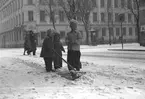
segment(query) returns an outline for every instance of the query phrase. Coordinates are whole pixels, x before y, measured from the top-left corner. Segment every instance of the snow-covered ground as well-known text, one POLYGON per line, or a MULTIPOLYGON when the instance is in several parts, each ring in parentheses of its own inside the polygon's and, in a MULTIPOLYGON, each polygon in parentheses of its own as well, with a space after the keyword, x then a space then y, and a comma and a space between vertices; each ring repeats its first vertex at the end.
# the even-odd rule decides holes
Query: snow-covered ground
MULTIPOLYGON (((0 49, 0 99, 145 99, 145 69, 140 67, 139 61, 135 64, 129 63, 133 65, 117 65, 118 60, 115 65, 111 65, 106 62, 102 64, 103 60, 101 62, 101 59, 95 61, 93 57, 84 56, 82 55, 81 59, 83 67, 82 71, 87 73, 81 76, 81 77, 74 81, 67 79, 69 73, 67 67, 65 63, 63 63, 63 68, 56 73, 53 72, 49 73, 45 72, 44 64, 43 59, 39 57, 40 48, 38 48, 36 56, 23 56, 23 48, 16 48, 12 49, 0 49)), ((110 45, 89 46, 81 46, 81 51, 83 55, 88 52, 92 54, 98 52, 102 53, 106 53, 109 51, 106 49, 117 48, 121 48, 120 44, 109 46, 110 45)), ((137 44, 126 44, 123 46, 127 49, 145 49, 144 47, 141 47, 137 44)), ((66 60, 66 53, 62 53, 65 55, 63 56, 66 60)), ((145 66, 145 63, 141 63, 141 64, 145 66)), ((144 52, 141 53, 144 54, 144 52)))

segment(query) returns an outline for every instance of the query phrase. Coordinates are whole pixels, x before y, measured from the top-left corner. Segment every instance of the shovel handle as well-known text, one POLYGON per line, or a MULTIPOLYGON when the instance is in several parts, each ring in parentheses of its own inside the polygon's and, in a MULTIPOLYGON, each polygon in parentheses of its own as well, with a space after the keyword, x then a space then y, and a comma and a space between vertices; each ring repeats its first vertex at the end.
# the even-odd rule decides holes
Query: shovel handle
POLYGON ((52 48, 53 51, 65 62, 71 69, 76 71, 69 63, 58 54, 55 50, 55 49, 52 48))

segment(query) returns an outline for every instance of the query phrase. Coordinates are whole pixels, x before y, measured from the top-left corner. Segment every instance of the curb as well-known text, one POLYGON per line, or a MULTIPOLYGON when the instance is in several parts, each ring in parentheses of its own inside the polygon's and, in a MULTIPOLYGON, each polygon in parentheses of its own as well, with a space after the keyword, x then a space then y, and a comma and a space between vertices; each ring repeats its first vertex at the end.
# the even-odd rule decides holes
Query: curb
POLYGON ((108 51, 145 51, 145 50, 141 49, 143 50, 139 49, 108 49, 108 51))

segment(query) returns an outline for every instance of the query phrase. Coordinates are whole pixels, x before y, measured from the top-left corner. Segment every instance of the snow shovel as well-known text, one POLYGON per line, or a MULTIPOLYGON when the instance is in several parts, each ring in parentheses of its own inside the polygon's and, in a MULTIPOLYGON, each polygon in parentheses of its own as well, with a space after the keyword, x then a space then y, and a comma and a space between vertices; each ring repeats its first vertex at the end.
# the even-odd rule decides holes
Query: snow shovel
POLYGON ((52 48, 53 51, 66 63, 69 67, 70 68, 71 68, 70 72, 72 79, 73 80, 74 80, 80 77, 80 76, 75 69, 76 68, 74 68, 64 59, 55 51, 56 50, 52 48))

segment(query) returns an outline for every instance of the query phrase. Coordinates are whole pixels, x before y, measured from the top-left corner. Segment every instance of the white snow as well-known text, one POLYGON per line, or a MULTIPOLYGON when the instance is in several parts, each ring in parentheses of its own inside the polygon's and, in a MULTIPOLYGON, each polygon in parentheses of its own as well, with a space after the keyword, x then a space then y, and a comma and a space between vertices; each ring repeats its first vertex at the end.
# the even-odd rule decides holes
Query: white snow
MULTIPOLYGON (((83 54, 89 53, 93 54, 97 52, 101 54, 101 53, 110 53, 110 55, 115 55, 116 52, 111 53, 106 49, 117 48, 121 48, 120 44, 109 46, 110 45, 87 46, 81 46, 82 57, 81 58, 83 69, 80 71, 87 72, 75 81, 66 79, 69 77, 69 73, 67 69, 67 65, 63 62, 63 68, 59 72, 55 73, 54 72, 48 73, 45 71, 43 59, 39 57, 40 51, 41 48, 38 48, 36 56, 31 56, 23 55, 23 48, 5 49, 0 49, 0 99, 145 99, 145 63, 141 61, 137 61, 133 62, 127 60, 122 62, 116 59, 111 61, 111 59, 97 58, 85 56, 83 54)), ((140 49, 144 50, 145 48, 141 47, 137 44, 125 44, 125 49, 140 49)), ((132 55, 136 52, 123 52, 127 54, 125 57, 135 57, 132 55), (132 53, 129 55, 126 53, 132 53)), ((66 53, 62 56, 66 59, 66 53)), ((137 53, 136 55, 137 59, 139 56, 137 53)), ((142 55, 142 58, 144 58, 145 55, 142 55)), ((144 52, 139 53, 144 54, 144 52)))

